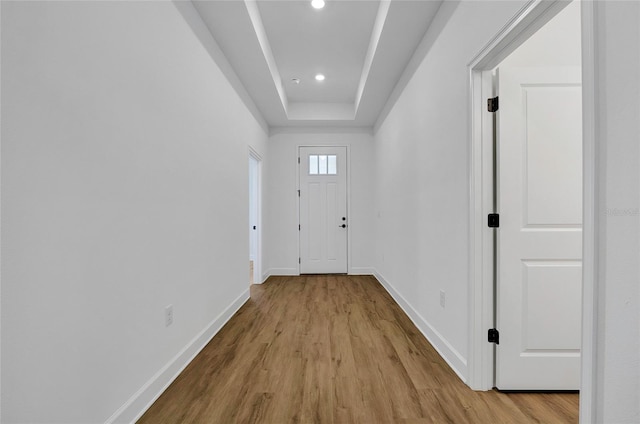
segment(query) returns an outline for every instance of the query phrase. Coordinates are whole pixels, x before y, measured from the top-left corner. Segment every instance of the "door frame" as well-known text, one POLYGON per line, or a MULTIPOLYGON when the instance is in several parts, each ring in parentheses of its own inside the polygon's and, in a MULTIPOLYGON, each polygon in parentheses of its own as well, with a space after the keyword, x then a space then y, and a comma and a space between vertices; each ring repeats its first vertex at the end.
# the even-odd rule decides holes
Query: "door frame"
POLYGON ((262 284, 265 279, 262 270, 262 158, 253 148, 249 147, 249 158, 256 160, 257 164, 256 171, 256 178, 257 182, 256 189, 257 228, 256 241, 256 256, 254 262, 254 269, 253 284, 262 284))
MULTIPOLYGON (((344 147, 346 150, 346 196, 347 232, 347 274, 352 275, 351 264, 351 227, 350 223, 351 215, 351 198, 350 194, 351 180, 351 165, 350 160, 351 156, 350 145, 344 144, 297 144, 295 152, 296 170, 296 190, 299 194, 300 188, 300 170, 301 166, 300 159, 301 161, 300 149, 309 147, 314 148, 344 147)), ((300 208, 300 196, 298 195, 296 205, 296 215, 298 219, 298 225, 301 225, 300 208)), ((297 254, 301 257, 301 250, 300 230, 297 239, 297 254)), ((300 271, 302 266, 298 260, 297 269, 297 276, 301 275, 300 271)))
MULTIPOLYGON (((494 386, 494 358, 493 345, 487 342, 487 330, 493 326, 493 309, 494 305, 493 280, 492 233, 486 224, 486 215, 491 212, 492 187, 491 154, 493 120, 486 111, 486 98, 494 96, 491 70, 571 2, 563 0, 530 0, 468 64, 470 121, 468 125, 471 143, 469 166, 470 189, 469 256, 469 350, 467 360, 467 383, 473 390, 491 390, 494 386)), ((596 250, 598 223, 596 219, 596 207, 598 200, 595 177, 597 168, 595 112, 597 103, 595 48, 595 1, 581 1, 583 130, 583 281, 580 410, 580 421, 584 423, 592 422, 596 414, 596 343, 597 339, 596 276, 598 254, 596 250)))

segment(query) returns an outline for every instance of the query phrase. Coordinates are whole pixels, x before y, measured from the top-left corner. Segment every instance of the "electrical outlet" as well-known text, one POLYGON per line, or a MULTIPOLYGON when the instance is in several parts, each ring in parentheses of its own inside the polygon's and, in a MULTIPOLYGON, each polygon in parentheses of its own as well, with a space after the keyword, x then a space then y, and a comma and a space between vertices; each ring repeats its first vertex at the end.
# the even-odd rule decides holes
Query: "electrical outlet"
POLYGON ((443 308, 445 308, 445 303, 446 297, 445 292, 444 290, 440 290, 440 306, 443 308))
POLYGON ((171 305, 166 306, 165 309, 165 323, 166 327, 167 327, 173 324, 174 318, 174 312, 173 305, 169 304, 171 305))

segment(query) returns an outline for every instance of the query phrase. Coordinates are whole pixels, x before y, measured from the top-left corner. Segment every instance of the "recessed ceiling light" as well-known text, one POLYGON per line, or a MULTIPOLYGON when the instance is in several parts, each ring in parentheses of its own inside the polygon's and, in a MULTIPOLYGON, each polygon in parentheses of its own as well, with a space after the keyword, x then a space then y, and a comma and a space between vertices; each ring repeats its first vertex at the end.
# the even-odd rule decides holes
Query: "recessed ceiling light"
POLYGON ((325 5, 325 1, 323 0, 312 0, 311 3, 312 7, 313 7, 316 9, 320 9, 324 7, 325 5))
POLYGON ((322 74, 317 74, 315 77, 316 80, 319 81, 323 81, 325 80, 325 76, 322 74))

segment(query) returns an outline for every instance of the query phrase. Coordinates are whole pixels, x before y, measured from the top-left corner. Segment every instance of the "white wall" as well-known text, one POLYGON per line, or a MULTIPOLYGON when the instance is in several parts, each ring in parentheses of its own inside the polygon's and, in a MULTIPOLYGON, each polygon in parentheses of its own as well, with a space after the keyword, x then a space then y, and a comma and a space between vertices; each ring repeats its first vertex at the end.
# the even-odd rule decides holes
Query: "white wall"
POLYGON ((640 183, 640 24, 640 2, 606 2, 596 2, 596 16, 595 20, 598 94, 596 114, 597 135, 596 142, 599 164, 596 180, 599 190, 597 217, 599 228, 597 291, 598 301, 597 321, 598 327, 596 361, 597 367, 595 392, 596 402, 596 423, 640 423, 640 183))
POLYGON ((375 135, 375 153, 377 175, 376 192, 377 233, 375 265, 378 275, 415 322, 462 378, 466 378, 468 328, 468 236, 469 162, 470 148, 468 127, 469 81, 468 63, 522 6, 525 2, 444 2, 422 44, 426 56, 382 123, 378 123, 375 135), (445 308, 439 306, 440 290, 445 290, 445 308))
POLYGON ((264 243, 265 258, 268 262, 265 271, 267 275, 296 275, 298 271, 298 233, 297 159, 299 146, 313 146, 332 145, 349 146, 350 199, 349 222, 350 254, 348 263, 349 273, 372 273, 373 254, 372 247, 374 239, 373 190, 374 182, 373 143, 370 131, 359 129, 282 129, 274 128, 270 134, 267 159, 269 166, 266 176, 265 195, 268 199, 269 205, 265 213, 267 234, 264 243))
POLYGON ((2 423, 98 423, 114 417, 126 422, 134 418, 208 336, 246 299, 248 258, 248 143, 264 154, 267 135, 234 91, 175 4, 167 2, 2 2, 2 423), (164 306, 174 304, 175 323, 165 328, 164 306))

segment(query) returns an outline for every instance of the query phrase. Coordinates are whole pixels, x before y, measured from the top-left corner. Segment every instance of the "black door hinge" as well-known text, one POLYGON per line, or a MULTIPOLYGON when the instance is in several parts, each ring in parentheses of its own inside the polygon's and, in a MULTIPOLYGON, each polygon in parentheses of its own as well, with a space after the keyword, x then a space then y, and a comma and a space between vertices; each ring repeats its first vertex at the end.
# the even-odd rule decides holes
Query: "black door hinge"
POLYGON ((499 226, 499 214, 493 213, 488 215, 488 227, 493 228, 498 228, 499 226))
POLYGON ((489 329, 488 332, 488 342, 491 343, 499 344, 499 332, 498 330, 494 328, 495 329, 489 329))
POLYGON ((301 264, 301 259, 299 256, 299 264, 301 264))
POLYGON ((497 112, 499 108, 499 97, 497 96, 493 98, 489 98, 487 102, 488 104, 488 111, 491 112, 497 112))
POLYGON ((301 229, 301 225, 299 225, 299 232, 301 229))

